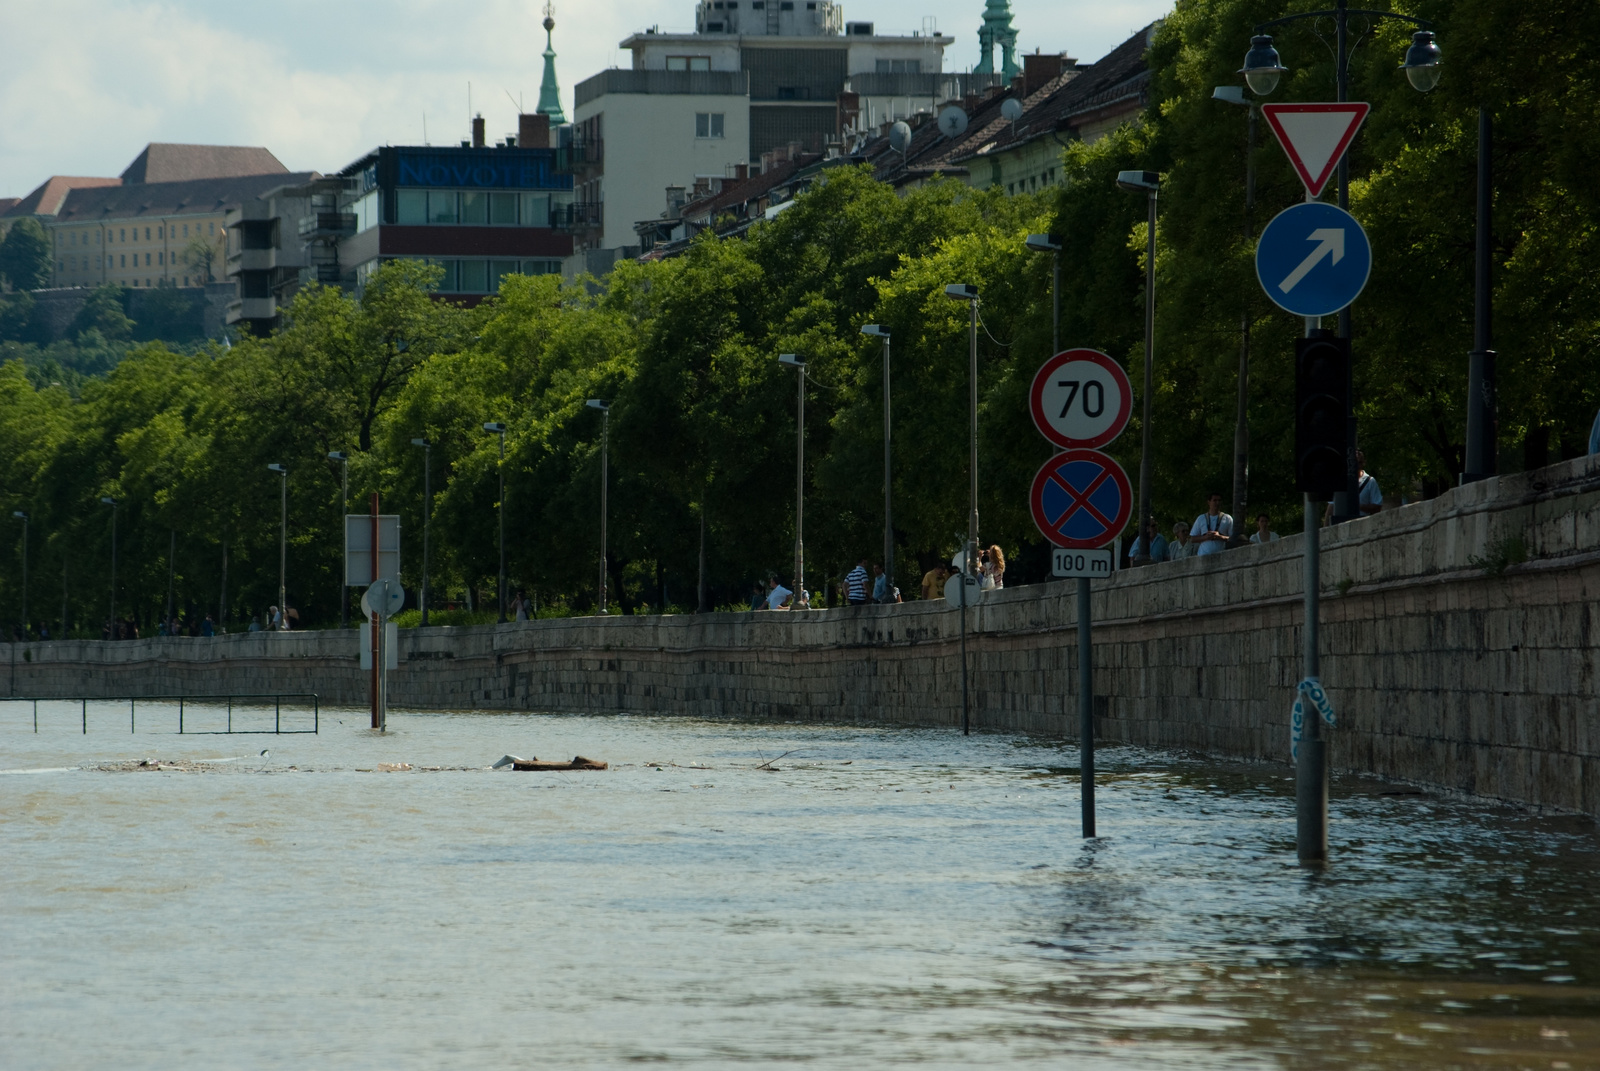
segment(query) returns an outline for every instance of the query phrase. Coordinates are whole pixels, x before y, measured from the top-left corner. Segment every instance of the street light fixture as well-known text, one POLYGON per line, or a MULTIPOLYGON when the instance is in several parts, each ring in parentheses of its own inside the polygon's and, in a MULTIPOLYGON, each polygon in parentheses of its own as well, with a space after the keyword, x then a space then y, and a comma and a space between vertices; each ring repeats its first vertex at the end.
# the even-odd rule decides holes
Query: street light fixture
POLYGON ((1402 66, 1412 86, 1420 92, 1428 92, 1436 87, 1442 73, 1440 67, 1441 51, 1435 40, 1435 34, 1427 30, 1420 30, 1412 34, 1412 44, 1408 47, 1402 66))
POLYGON ((278 602, 280 619, 280 630, 287 630, 289 625, 288 608, 286 597, 286 544, 287 522, 287 480, 288 470, 281 464, 273 463, 266 466, 269 470, 278 473, 281 478, 280 545, 280 577, 278 602))
POLYGON ((431 546, 431 514, 432 510, 431 485, 431 441, 424 438, 412 438, 411 444, 424 450, 424 551, 423 574, 419 601, 421 612, 420 626, 426 628, 429 624, 430 568, 431 546))
POLYGON ((1029 234, 1024 242, 1028 249, 1038 252, 1049 252, 1052 256, 1052 353, 1060 352, 1059 330, 1060 312, 1059 287, 1061 243, 1047 234, 1029 234))
POLYGON ((803 527, 804 421, 806 364, 791 353, 782 353, 778 358, 780 363, 797 369, 797 430, 796 487, 795 552, 792 602, 791 609, 797 609, 805 597, 804 578, 803 527))
POLYGON ((610 401, 601 399, 588 399, 586 405, 602 412, 601 530, 597 598, 598 613, 605 616, 608 612, 607 606, 608 502, 608 457, 610 401))
MULTIPOLYGON (((1150 437, 1153 382, 1153 342, 1155 299, 1155 279, 1158 193, 1161 177, 1158 173, 1147 171, 1122 171, 1117 175, 1116 184, 1122 190, 1146 194, 1148 209, 1144 357, 1142 411, 1142 438, 1139 476, 1137 529, 1141 535, 1146 531, 1150 520, 1151 475, 1150 466, 1150 437)), ((1141 554, 1132 561, 1142 564, 1149 562, 1149 539, 1141 542, 1141 554)))
MULTIPOLYGON (((947 298, 968 302, 969 308, 969 522, 967 543, 963 554, 962 573, 975 577, 977 573, 979 519, 977 504, 977 405, 978 401, 976 337, 979 297, 978 287, 971 284, 947 284, 944 293, 947 298)), ((961 588, 961 642, 963 714, 962 725, 964 735, 970 734, 970 696, 968 684, 968 663, 966 647, 968 589, 963 581, 961 588)))
POLYGON ((27 605, 28 587, 28 542, 30 515, 25 511, 18 510, 13 512, 13 517, 22 520, 23 524, 22 551, 22 584, 21 613, 23 637, 26 638, 28 627, 27 605))
POLYGON ((883 566, 889 590, 887 594, 892 597, 894 582, 894 547, 892 513, 891 409, 891 363, 890 359, 891 333, 888 328, 874 323, 861 326, 861 334, 882 339, 884 484, 884 527, 883 566))
MULTIPOLYGON (((1247 304, 1241 311, 1241 346, 1237 388, 1236 420, 1234 445, 1233 492, 1232 514, 1235 519, 1235 538, 1239 538, 1238 526, 1246 515, 1248 500, 1248 470, 1249 436, 1248 411, 1250 345, 1250 316, 1247 304)), ((1247 243, 1253 236, 1253 212, 1255 187, 1254 160, 1258 111, 1254 101, 1247 97, 1244 88, 1235 84, 1214 87, 1212 99, 1246 108, 1248 119, 1246 166, 1244 235, 1247 243)))
POLYGON ((110 606, 110 615, 108 629, 108 638, 113 640, 118 639, 115 614, 117 581, 117 510, 119 502, 116 498, 102 495, 100 502, 112 506, 112 548, 110 606))
POLYGON ((1283 74, 1287 73, 1287 68, 1282 66, 1280 56, 1274 47, 1272 35, 1258 33, 1252 37, 1251 46, 1238 73, 1243 75, 1252 92, 1260 96, 1266 96, 1275 91, 1283 74))
MULTIPOLYGON (((346 522, 342 518, 348 514, 348 453, 341 451, 331 451, 326 455, 330 459, 341 463, 341 526, 346 522)), ((340 580, 341 596, 341 607, 340 628, 348 628, 348 607, 349 603, 347 582, 348 578, 348 566, 345 577, 340 580)))
POLYGON ((499 435, 499 455, 497 468, 499 481, 497 512, 499 521, 498 623, 506 623, 506 579, 504 487, 504 458, 506 425, 501 422, 487 422, 482 425, 485 432, 499 435))

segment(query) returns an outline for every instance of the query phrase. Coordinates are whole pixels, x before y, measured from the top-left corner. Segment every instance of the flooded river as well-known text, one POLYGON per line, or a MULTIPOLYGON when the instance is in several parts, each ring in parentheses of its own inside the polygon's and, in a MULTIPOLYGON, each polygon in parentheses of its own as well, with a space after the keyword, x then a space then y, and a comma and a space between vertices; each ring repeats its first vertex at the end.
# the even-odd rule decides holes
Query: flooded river
MULTIPOLYGON (((1331 868, 1318 874, 1296 866, 1288 766, 1228 765, 1130 749, 1102 749, 1098 842, 1080 841, 1075 749, 1021 737, 920 730, 728 723, 653 717, 395 714, 384 736, 367 731, 364 712, 323 712, 318 736, 175 736, 173 709, 140 705, 135 735, 114 706, 91 707, 84 736, 78 706, 48 705, 35 736, 28 709, 0 703, 0 1058, 5 1068, 410 1068, 610 1067, 644 1062, 710 1068, 781 1062, 822 1068, 1036 1066, 1083 1068, 1600 1068, 1600 835, 1584 820, 1540 819, 1367 782, 1334 782, 1331 868), (516 773, 485 768, 504 753, 553 759, 583 755, 612 763, 606 772, 516 773)), ((221 715, 189 708, 191 730, 221 715)))

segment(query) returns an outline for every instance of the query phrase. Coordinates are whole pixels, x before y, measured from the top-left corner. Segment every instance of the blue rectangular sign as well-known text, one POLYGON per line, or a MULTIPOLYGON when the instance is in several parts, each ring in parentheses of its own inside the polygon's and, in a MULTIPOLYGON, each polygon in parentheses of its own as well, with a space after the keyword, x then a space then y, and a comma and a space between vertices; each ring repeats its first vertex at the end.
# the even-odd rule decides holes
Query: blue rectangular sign
POLYGON ((397 186, 411 187, 519 189, 569 189, 570 177, 553 175, 550 151, 503 149, 488 150, 398 151, 395 180, 397 186))

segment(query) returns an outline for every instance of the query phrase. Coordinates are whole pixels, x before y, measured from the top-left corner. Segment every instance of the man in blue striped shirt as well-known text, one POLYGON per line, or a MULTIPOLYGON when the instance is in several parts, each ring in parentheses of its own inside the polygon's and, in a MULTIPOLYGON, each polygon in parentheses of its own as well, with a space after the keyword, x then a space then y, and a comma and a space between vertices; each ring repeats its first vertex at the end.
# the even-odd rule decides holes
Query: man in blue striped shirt
POLYGON ((868 600, 868 581, 867 562, 865 557, 858 562, 856 567, 848 573, 845 579, 847 602, 851 606, 864 605, 868 600))

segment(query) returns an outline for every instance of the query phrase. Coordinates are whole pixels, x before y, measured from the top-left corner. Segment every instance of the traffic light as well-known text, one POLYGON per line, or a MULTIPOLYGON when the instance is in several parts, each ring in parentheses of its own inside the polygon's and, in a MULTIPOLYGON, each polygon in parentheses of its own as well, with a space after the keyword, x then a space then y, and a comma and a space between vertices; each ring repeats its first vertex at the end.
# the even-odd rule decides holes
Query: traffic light
POLYGON ((1350 401, 1350 340, 1334 337, 1332 331, 1316 330, 1311 337, 1296 340, 1296 396, 1295 463, 1297 489, 1306 493, 1326 495, 1349 491, 1350 401))

